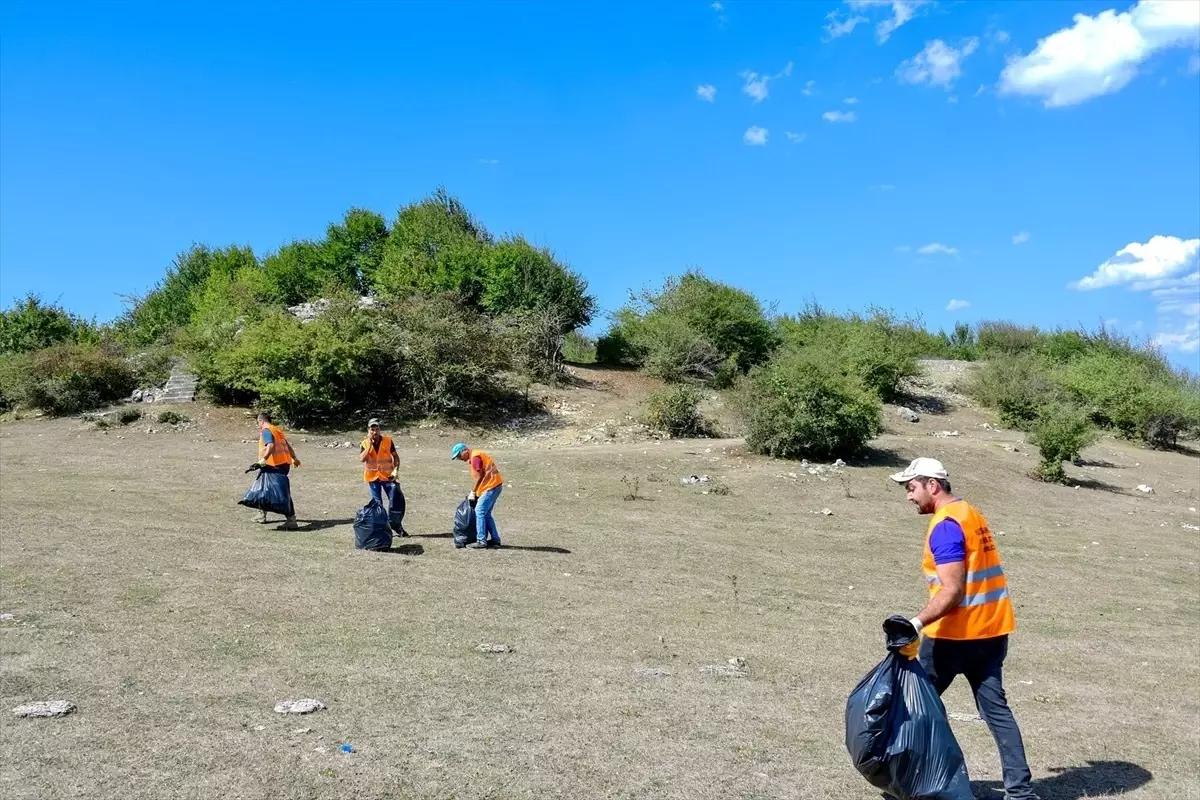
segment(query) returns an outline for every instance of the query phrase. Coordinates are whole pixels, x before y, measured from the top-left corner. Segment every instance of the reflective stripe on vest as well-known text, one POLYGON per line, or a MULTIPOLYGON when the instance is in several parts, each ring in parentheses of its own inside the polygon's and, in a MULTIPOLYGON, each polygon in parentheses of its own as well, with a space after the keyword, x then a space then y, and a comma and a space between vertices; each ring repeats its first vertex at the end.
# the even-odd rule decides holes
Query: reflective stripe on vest
POLYGON ((291 451, 286 437, 281 429, 273 424, 268 423, 265 428, 271 432, 274 442, 273 450, 271 456, 265 456, 266 450, 266 443, 260 440, 260 459, 269 466, 278 467, 292 464, 291 451))
POLYGON ((395 466, 392 455, 393 441, 388 435, 382 435, 377 448, 372 450, 370 446, 370 439, 365 439, 362 445, 369 455, 364 463, 364 482, 385 481, 391 480, 391 474, 395 466))
POLYGON ((475 490, 478 495, 502 485, 503 479, 490 456, 482 451, 472 451, 470 458, 472 462, 477 456, 481 461, 482 472, 476 473, 472 465, 472 473, 477 485, 475 490))
POLYGON ((1006 577, 995 542, 983 516, 965 501, 958 500, 948 504, 933 515, 927 531, 923 569, 931 597, 941 589, 929 540, 935 527, 946 518, 956 521, 963 530, 966 555, 965 595, 959 604, 941 619, 926 626, 922 633, 932 638, 964 640, 990 638, 1011 633, 1015 626, 1013 609, 1006 577))

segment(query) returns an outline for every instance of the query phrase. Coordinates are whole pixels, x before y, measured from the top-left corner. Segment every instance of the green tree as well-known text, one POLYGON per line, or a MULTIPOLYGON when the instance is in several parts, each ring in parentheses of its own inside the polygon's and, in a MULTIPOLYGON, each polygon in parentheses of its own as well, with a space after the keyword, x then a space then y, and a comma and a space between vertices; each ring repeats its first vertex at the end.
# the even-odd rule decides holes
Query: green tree
POLYGON ((212 249, 204 245, 196 245, 178 256, 162 281, 145 296, 131 299, 131 306, 117 323, 118 331, 134 344, 147 345, 167 339, 178 329, 188 324, 194 310, 198 291, 207 281, 211 274, 232 275, 245 268, 258 266, 257 258, 249 247, 232 246, 225 248, 212 249))
POLYGON ((93 343, 99 340, 99 333, 94 324, 73 315, 57 305, 44 303, 38 295, 29 292, 24 299, 14 304, 12 308, 0 312, 0 353, 24 353, 64 343, 93 343))
POLYGON ((595 311, 595 300, 587 291, 587 283, 583 278, 557 261, 548 249, 534 247, 521 236, 503 239, 489 249, 482 305, 485 310, 495 316, 515 312, 554 309, 562 322, 561 334, 588 325, 595 311))
POLYGON ((436 293, 451 292, 472 306, 479 302, 484 292, 488 267, 488 250, 493 242, 492 236, 466 209, 458 199, 439 188, 432 196, 400 210, 388 236, 380 265, 375 274, 374 287, 381 295, 404 296, 413 292, 436 293))

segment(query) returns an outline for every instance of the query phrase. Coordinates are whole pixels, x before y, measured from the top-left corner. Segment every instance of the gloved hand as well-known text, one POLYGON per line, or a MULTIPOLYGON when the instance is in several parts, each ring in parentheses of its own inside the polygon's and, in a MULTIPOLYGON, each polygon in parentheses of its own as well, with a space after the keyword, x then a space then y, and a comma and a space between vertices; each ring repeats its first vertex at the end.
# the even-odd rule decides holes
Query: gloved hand
POLYGON ((394 481, 398 480, 398 466, 390 473, 389 478, 390 480, 394 481))
POLYGON ((468 498, 467 498, 469 502, 473 502, 477 501, 477 494, 473 491, 468 494, 468 498))
POLYGON ((301 465, 301 461, 297 458, 295 458, 292 463, 292 464, 295 468, 299 468, 301 465))

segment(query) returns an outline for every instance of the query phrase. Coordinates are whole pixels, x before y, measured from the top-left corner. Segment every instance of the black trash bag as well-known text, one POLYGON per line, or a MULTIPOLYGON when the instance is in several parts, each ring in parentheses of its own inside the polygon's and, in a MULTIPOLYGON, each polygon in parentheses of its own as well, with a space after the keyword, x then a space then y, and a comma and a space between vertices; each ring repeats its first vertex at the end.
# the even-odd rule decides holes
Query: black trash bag
POLYGON ((953 734, 942 701, 914 653, 918 635, 911 622, 900 616, 892 616, 883 623, 889 652, 886 658, 860 681, 849 697, 845 711, 846 746, 856 769, 875 787, 900 800, 972 800, 973 796, 963 754, 953 734))
POLYGON ((475 502, 465 498, 458 507, 455 514, 453 532, 454 543, 457 548, 462 548, 476 539, 476 524, 474 508, 475 502))
POLYGON ((268 467, 261 467, 254 482, 239 504, 266 512, 280 514, 290 518, 295 514, 290 492, 290 481, 288 475, 268 467))
POLYGON ((388 517, 389 524, 391 528, 395 533, 400 534, 403 532, 403 520, 406 509, 406 500, 400 485, 396 483, 389 500, 388 517))
POLYGON ((357 512, 353 526, 355 534, 355 545, 357 549, 374 550, 386 550, 391 547, 392 533, 389 527, 388 514, 380 503, 373 498, 357 512))

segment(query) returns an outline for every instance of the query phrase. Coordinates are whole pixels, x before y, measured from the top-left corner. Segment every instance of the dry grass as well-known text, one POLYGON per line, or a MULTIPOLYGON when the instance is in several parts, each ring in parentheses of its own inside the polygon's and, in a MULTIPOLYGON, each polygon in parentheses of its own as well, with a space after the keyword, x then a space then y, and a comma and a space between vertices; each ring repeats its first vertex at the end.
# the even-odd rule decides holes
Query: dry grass
MULTIPOLYGON (((849 764, 842 741, 844 698, 882 655, 879 623, 890 613, 916 611, 925 591, 917 569, 923 525, 886 479, 894 464, 923 452, 946 459, 959 489, 989 515, 1010 571, 1019 616, 1007 673, 1009 691, 1044 798, 1077 800, 1117 789, 1126 798, 1196 798, 1200 671, 1197 534, 1180 526, 1197 523, 1197 460, 1105 442, 1088 453, 1114 466, 1084 471, 1101 489, 1046 486, 1025 479, 1034 457, 1000 449, 1013 436, 973 429, 975 418, 963 412, 901 428, 881 439, 876 456, 849 470, 848 483, 820 481, 792 465, 739 455, 732 441, 566 446, 554 439, 493 451, 510 484, 496 509, 505 551, 456 551, 447 535, 455 506, 467 487, 462 465, 445 459, 451 433, 420 429, 401 441, 411 555, 355 552, 349 519, 366 498, 353 452, 295 441, 305 463, 293 482, 299 517, 320 524, 293 534, 255 525, 236 501, 247 485, 253 428, 236 416, 202 418, 189 433, 92 432, 76 421, 24 421, 0 427, 0 608, 18 619, 0 624, 0 795, 6 798, 821 798, 876 798, 849 764), (16 720, 6 710, 26 700, 62 698, 77 702, 79 711, 61 720, 16 720), (284 719, 271 711, 277 700, 319 697, 329 710, 284 719), (745 657, 749 678, 712 678, 701 667, 745 657), (707 496, 677 477, 709 473, 733 493, 707 496), (643 500, 625 503, 622 477, 636 475, 643 500), (479 642, 508 643, 516 652, 489 656, 475 651, 479 642), (946 440, 927 437, 930 430, 957 427, 968 435, 946 440), (1154 496, 1130 491, 1140 482, 1156 486, 1154 496)), ((981 795, 993 797, 999 770, 993 745, 982 723, 954 723, 981 795)), ((949 711, 972 712, 969 690, 956 684, 945 696, 949 711)))

